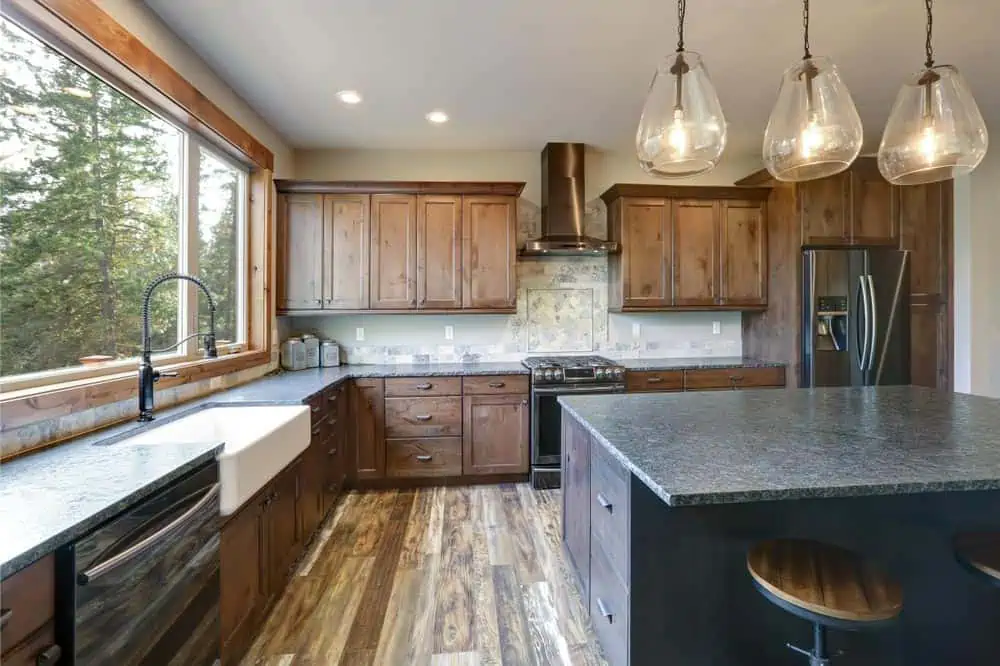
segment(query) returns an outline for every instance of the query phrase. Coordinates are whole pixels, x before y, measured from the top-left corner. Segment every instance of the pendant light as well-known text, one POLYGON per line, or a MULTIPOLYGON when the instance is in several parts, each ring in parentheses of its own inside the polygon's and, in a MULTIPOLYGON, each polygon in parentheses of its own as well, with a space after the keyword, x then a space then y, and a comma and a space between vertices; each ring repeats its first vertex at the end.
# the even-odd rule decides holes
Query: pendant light
POLYGON ((914 185, 941 181, 971 172, 984 159, 988 144, 987 128, 972 94, 958 70, 952 65, 934 65, 932 44, 933 0, 925 0, 927 17, 925 46, 926 58, 924 70, 906 81, 897 96, 884 132, 878 152, 878 166, 883 176, 895 185, 914 185))
POLYGON ((784 72, 780 86, 777 100, 770 116, 764 137, 763 158, 768 171, 779 181, 798 182, 826 177, 846 170, 860 153, 863 140, 862 124, 850 94, 833 62, 828 57, 815 57, 810 53, 809 36, 809 0, 803 0, 804 58, 784 72))
POLYGON ((636 136, 637 155, 642 168, 651 175, 666 178, 684 178, 708 172, 718 164, 726 144, 727 128, 719 100, 700 55, 684 49, 684 22, 686 11, 686 0, 678 0, 678 40, 676 52, 662 61, 653 77, 644 106, 636 136))

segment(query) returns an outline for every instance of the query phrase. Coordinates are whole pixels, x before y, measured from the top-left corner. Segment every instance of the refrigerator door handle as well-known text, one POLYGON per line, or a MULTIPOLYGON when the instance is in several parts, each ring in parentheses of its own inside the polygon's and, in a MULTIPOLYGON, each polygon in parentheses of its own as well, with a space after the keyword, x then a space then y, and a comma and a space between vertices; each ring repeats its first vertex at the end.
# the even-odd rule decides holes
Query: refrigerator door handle
POLYGON ((855 319, 856 340, 857 346, 856 351, 856 355, 859 371, 864 371, 868 355, 869 335, 869 325, 867 320, 870 312, 868 302, 865 276, 859 276, 859 281, 856 298, 855 319))
POLYGON ((870 314, 869 326, 870 334, 870 341, 868 359, 866 366, 867 371, 874 369, 875 356, 877 345, 877 331, 878 314, 874 281, 870 274, 865 276, 868 287, 870 314))

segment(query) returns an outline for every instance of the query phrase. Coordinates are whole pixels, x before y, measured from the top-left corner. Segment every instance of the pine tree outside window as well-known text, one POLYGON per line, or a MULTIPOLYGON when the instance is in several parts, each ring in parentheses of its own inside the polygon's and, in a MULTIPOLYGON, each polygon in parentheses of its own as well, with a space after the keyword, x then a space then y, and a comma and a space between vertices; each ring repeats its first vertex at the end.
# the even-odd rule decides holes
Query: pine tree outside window
MULTIPOLYGON (((177 269, 205 279, 216 300, 218 337, 243 350, 246 340, 247 168, 213 151, 194 135, 143 106, 5 18, 0 23, 0 379, 5 390, 49 383, 54 375, 68 380, 84 373, 120 370, 138 356, 141 337, 141 297, 143 288, 156 275, 177 269)), ((152 301, 153 348, 169 347, 207 321, 207 307, 185 283, 174 289, 161 289, 152 301)), ((198 357, 199 345, 193 340, 164 355, 179 360, 198 357)))

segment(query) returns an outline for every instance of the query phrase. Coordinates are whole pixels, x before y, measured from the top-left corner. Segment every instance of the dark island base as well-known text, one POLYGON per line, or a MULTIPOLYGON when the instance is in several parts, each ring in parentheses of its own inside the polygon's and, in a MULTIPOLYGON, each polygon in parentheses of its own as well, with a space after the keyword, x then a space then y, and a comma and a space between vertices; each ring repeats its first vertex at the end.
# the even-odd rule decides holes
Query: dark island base
POLYGON ((769 502, 670 508, 633 475, 631 479, 631 578, 630 661, 633 666, 657 665, 740 666, 803 666, 805 659, 785 648, 786 641, 809 647, 812 626, 766 601, 754 588, 744 562, 747 550, 755 541, 779 537, 810 538, 847 547, 874 559, 903 585, 905 610, 895 625, 869 632, 830 631, 830 648, 844 651, 843 663, 858 666, 941 666, 945 664, 995 666, 1000 660, 1000 589, 956 563, 950 537, 961 530, 1000 530, 1000 491, 966 492, 769 502))

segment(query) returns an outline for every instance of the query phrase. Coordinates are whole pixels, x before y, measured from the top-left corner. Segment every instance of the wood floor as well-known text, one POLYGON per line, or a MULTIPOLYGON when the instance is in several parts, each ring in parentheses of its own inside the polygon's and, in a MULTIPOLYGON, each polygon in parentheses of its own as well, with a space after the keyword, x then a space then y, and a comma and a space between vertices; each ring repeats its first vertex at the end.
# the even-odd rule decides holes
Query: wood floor
POLYGON ((534 491, 526 484, 348 493, 322 529, 244 661, 242 666, 390 666, 416 664, 426 666, 543 666, 562 664, 585 666, 605 664, 561 548, 559 490, 534 491))

